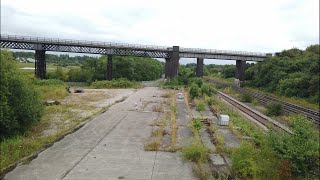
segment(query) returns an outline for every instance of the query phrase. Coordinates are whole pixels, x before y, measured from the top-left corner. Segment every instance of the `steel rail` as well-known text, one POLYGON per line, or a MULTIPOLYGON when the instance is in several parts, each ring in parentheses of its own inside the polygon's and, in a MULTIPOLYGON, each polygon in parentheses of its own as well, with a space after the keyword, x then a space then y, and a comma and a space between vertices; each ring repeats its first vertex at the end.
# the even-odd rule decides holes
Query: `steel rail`
POLYGON ((217 93, 219 97, 220 97, 228 102, 243 112, 248 115, 262 124, 267 127, 270 125, 272 125, 281 129, 291 134, 292 134, 292 130, 291 132, 290 129, 284 125, 264 115, 257 111, 252 109, 244 104, 225 94, 219 91, 217 93))
MULTIPOLYGON (((319 112, 303 107, 298 105, 281 100, 278 99, 270 96, 259 93, 254 92, 249 90, 246 90, 242 88, 237 87, 233 87, 233 90, 239 93, 243 93, 246 91, 250 93, 254 99, 255 99, 260 103, 264 105, 266 105, 270 103, 271 102, 276 102, 281 104, 283 108, 283 112, 287 114, 301 114, 306 117, 310 120, 315 124, 319 126, 320 126, 320 121, 319 116, 320 118, 319 112)), ((221 86, 225 87, 229 86, 229 84, 222 82, 218 82, 214 80, 208 80, 209 82, 218 84, 221 86)))

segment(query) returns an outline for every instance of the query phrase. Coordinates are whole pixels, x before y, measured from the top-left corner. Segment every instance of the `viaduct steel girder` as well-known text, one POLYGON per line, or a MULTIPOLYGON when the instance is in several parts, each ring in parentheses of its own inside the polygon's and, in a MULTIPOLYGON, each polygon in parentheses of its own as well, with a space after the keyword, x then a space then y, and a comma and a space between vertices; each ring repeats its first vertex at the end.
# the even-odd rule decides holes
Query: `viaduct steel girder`
POLYGON ((1 39, 0 44, 1 48, 20 49, 32 50, 36 50, 38 45, 42 45, 42 49, 41 50, 49 51, 66 52, 81 53, 96 54, 110 54, 122 56, 136 56, 143 57, 162 58, 166 58, 170 57, 170 53, 168 52, 151 51, 145 50, 124 49, 116 48, 110 49, 112 48, 106 49, 108 48, 94 47, 79 46, 69 45, 45 44, 32 43, 26 42, 20 42, 2 41, 1 39))
MULTIPOLYGON (((0 34, 0 47, 3 48, 20 49, 35 50, 39 50, 39 45, 41 46, 41 50, 49 51, 68 52, 80 53, 97 54, 110 54, 122 56, 138 56, 142 57, 163 58, 171 58, 173 51, 173 47, 156 46, 142 45, 130 44, 87 41, 72 40, 60 39, 44 38, 23 36, 7 35, 0 34)), ((216 59, 230 60, 253 61, 262 61, 269 55, 264 53, 247 52, 206 49, 179 48, 179 58, 193 58, 216 59)))

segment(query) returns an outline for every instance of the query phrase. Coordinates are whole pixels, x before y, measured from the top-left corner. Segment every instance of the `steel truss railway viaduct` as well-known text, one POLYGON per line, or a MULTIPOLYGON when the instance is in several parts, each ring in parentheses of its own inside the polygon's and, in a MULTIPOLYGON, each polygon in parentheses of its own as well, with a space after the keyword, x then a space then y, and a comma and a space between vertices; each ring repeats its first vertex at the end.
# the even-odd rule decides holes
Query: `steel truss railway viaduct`
POLYGON ((3 48, 16 49, 35 50, 35 76, 42 79, 46 78, 46 68, 45 51, 69 52, 76 53, 101 54, 106 54, 108 58, 106 80, 112 80, 112 55, 123 56, 135 56, 157 58, 165 58, 165 76, 168 78, 173 78, 178 74, 179 60, 181 58, 197 58, 196 76, 200 77, 203 76, 203 63, 204 59, 235 60, 236 62, 236 78, 242 81, 245 79, 244 74, 246 61, 264 61, 265 58, 271 54, 236 51, 227 51, 207 49, 182 48, 178 46, 168 47, 130 44, 102 42, 86 41, 62 39, 45 38, 10 35, 6 35, 0 34, 0 47, 3 48))

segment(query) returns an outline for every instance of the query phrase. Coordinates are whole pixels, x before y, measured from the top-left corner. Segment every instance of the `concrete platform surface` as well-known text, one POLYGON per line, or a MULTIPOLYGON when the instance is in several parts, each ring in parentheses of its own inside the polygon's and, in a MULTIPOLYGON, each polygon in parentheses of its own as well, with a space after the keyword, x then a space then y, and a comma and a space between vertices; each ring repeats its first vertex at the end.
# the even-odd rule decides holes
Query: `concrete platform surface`
POLYGON ((113 106, 109 110, 93 119, 80 129, 74 133, 69 135, 46 150, 39 154, 39 156, 28 164, 18 166, 6 175, 4 179, 16 179, 31 180, 44 179, 48 180, 55 179, 116 179, 187 179, 197 179, 193 174, 189 163, 183 163, 178 153, 148 151, 144 151, 144 143, 150 135, 152 126, 148 126, 159 116, 159 112, 148 112, 134 111, 134 106, 141 98, 146 99, 158 96, 166 92, 155 87, 147 87, 139 90, 124 101, 113 106))

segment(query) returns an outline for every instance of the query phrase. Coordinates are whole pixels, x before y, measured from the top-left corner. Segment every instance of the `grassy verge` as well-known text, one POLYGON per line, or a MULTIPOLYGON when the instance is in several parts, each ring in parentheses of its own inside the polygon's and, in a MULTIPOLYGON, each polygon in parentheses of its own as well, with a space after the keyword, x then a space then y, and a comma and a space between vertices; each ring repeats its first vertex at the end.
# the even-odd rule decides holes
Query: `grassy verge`
MULTIPOLYGON (((46 106, 44 110, 44 114, 39 122, 33 125, 31 129, 24 134, 13 137, 0 142, 1 151, 0 158, 1 171, 25 157, 27 157, 40 150, 59 139, 61 137, 70 132, 81 123, 106 110, 107 107, 98 108, 90 105, 84 105, 96 101, 95 97, 78 96, 78 103, 74 103, 74 101, 66 102, 56 106, 46 106)), ((68 95, 64 85, 55 84, 49 80, 46 80, 35 86, 41 93, 42 100, 62 100, 68 95)))
POLYGON ((112 88, 142 88, 143 86, 139 83, 127 80, 128 79, 114 79, 110 81, 105 80, 103 81, 96 81, 91 84, 91 85, 93 88, 102 89, 107 88, 105 89, 112 88))
POLYGON ((177 144, 177 133, 178 127, 176 119, 177 108, 176 105, 176 98, 175 91, 172 91, 171 94, 171 99, 170 118, 171 134, 171 148, 170 146, 171 151, 176 151, 178 149, 177 144))

